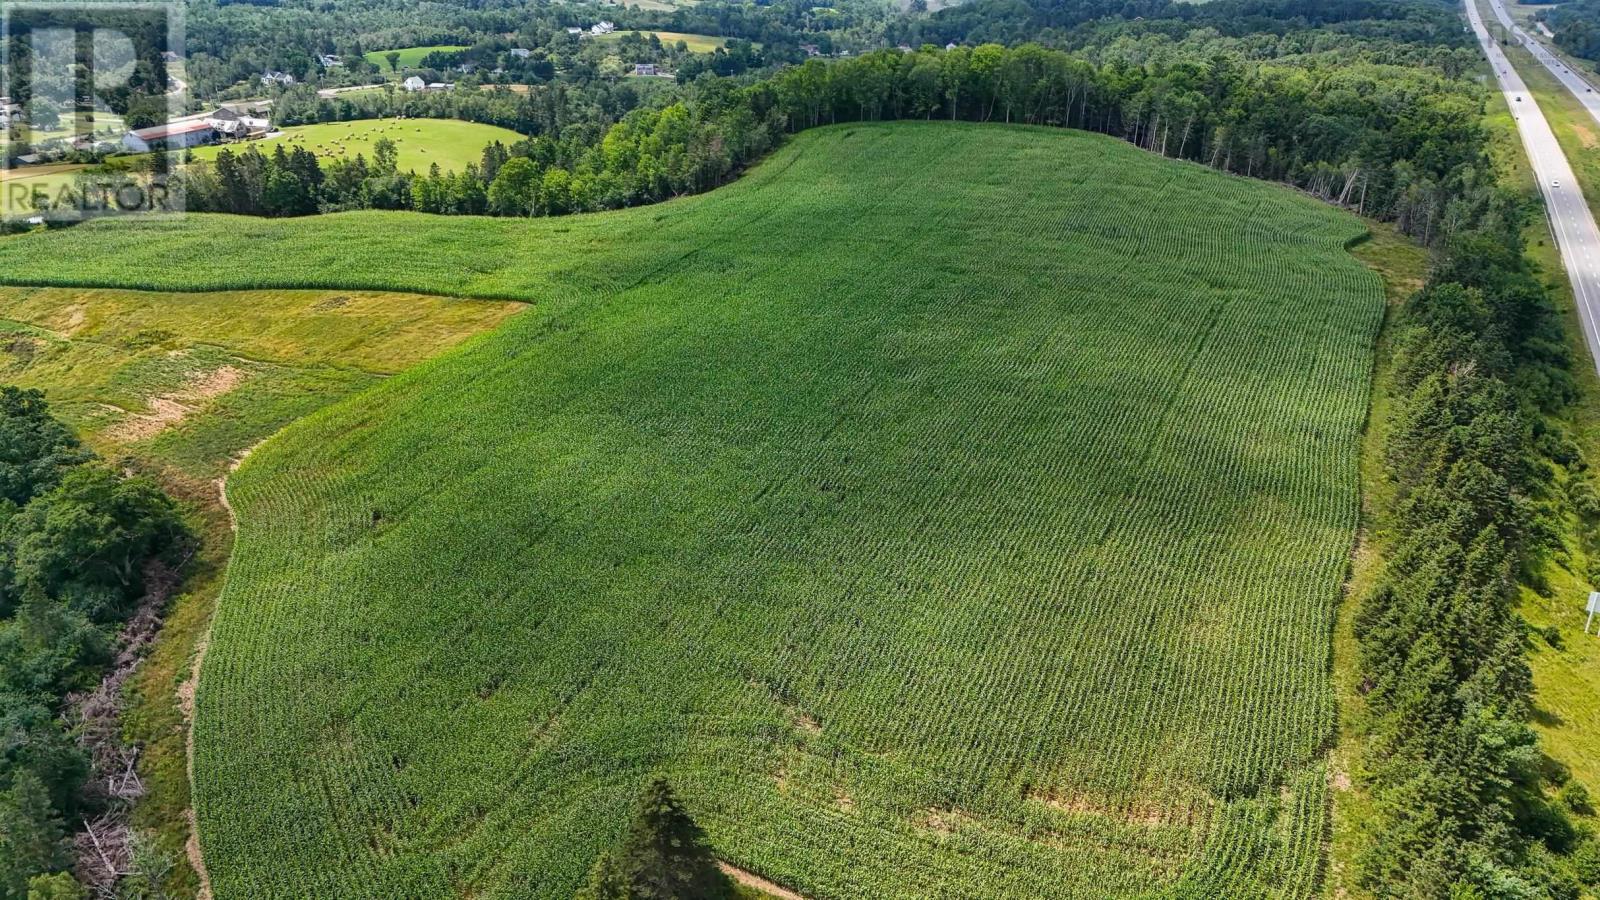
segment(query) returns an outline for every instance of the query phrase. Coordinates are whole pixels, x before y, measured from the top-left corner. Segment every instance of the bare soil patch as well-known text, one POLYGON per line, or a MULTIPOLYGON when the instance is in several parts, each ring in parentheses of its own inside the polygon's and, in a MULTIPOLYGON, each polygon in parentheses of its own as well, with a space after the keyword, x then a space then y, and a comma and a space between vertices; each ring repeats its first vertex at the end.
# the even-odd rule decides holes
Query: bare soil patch
POLYGON ((147 402, 152 411, 144 414, 133 414, 107 431, 107 436, 122 443, 132 443, 151 438, 185 419, 195 409, 194 405, 230 392, 247 377, 246 371, 230 365, 224 365, 210 372, 191 372, 189 384, 180 391, 149 398, 147 402))

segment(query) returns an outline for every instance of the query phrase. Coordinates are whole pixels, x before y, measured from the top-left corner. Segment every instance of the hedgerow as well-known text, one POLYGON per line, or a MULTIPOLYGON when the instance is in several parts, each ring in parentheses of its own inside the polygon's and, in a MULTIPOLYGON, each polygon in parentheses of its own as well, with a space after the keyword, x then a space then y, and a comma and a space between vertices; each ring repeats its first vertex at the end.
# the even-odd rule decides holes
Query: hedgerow
POLYGON ((1386 449, 1395 500, 1379 517, 1380 534, 1387 535, 1383 574, 1355 617, 1366 706, 1360 720, 1365 780, 1374 800, 1358 875, 1367 888, 1383 897, 1575 897, 1597 877, 1580 862, 1600 849, 1568 820, 1574 805, 1547 796, 1545 768, 1530 726, 1533 686, 1526 656, 1527 627, 1516 608, 1519 584, 1532 577, 1555 532, 1548 513, 1551 461, 1568 454, 1548 415, 1572 399, 1573 389, 1561 327, 1552 304, 1522 255, 1516 214, 1506 214, 1503 227, 1464 234, 1448 244, 1426 287, 1404 304, 1396 333, 1396 408, 1386 449))

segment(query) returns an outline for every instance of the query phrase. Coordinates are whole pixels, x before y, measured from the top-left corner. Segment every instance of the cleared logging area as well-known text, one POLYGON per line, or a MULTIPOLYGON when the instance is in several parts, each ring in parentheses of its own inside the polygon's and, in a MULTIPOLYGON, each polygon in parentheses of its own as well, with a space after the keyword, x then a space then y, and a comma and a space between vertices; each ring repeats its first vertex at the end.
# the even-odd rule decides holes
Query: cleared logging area
POLYGON ((493 334, 296 424, 255 452, 230 482, 241 530, 199 697, 197 795, 203 841, 219 897, 498 894, 569 898, 649 771, 667 774, 728 860, 812 897, 1095 897, 1163 894, 1308 896, 1316 889, 1326 813, 1324 758, 1333 718, 1328 673, 1330 623, 1357 517, 1356 452, 1383 289, 1343 248, 1361 223, 1309 199, 1074 132, 910 123, 809 131, 733 187, 659 207, 535 223, 360 215, 287 222, 195 220, 175 226, 104 225, 0 243, 5 279, 133 279, 139 259, 177 259, 147 276, 168 286, 213 287, 247 258, 256 284, 333 282, 541 300, 493 334))

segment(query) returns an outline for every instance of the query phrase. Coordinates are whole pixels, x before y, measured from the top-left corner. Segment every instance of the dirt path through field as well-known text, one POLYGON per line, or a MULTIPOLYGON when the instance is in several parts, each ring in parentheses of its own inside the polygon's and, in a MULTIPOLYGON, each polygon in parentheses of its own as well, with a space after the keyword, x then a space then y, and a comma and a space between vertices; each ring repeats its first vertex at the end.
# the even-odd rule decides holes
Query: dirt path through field
MULTIPOLYGON (((194 725, 195 701, 201 670, 210 643, 211 627, 209 623, 196 643, 193 659, 188 678, 179 686, 177 693, 185 724, 186 765, 191 795, 190 805, 186 813, 189 824, 189 835, 185 845, 186 856, 201 882, 196 900, 212 900, 213 892, 198 838, 198 828, 192 795, 194 788, 194 725)), ((228 516, 230 525, 236 536, 238 528, 237 516, 227 496, 227 475, 216 480, 218 501, 228 516)), ((259 443, 243 451, 230 465, 230 473, 237 468, 259 443)))
POLYGON ((740 884, 762 891, 781 900, 807 900, 803 896, 757 875, 727 863, 719 861, 718 865, 721 870, 740 884))

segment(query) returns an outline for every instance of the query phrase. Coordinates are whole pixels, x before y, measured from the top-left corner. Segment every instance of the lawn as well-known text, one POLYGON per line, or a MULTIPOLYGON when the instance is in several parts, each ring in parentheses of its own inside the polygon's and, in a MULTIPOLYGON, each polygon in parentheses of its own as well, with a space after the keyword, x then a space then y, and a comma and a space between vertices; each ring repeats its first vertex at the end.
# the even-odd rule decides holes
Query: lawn
POLYGON ((229 481, 241 529, 200 686, 196 768, 200 831, 218 896, 571 896, 649 772, 666 773, 729 861, 812 897, 1312 896, 1319 887, 1333 713, 1328 637, 1358 518, 1358 448, 1384 287, 1343 248, 1365 230, 1358 220, 1290 191, 1159 158, 1100 135, 1015 127, 909 123, 807 131, 730 188, 653 207, 534 222, 365 213, 284 222, 197 216, 171 223, 110 222, 0 241, 0 279, 201 288, 249 285, 410 289, 539 301, 492 333, 306 418, 262 445, 229 481))
MULTIPOLYGON (((469 163, 479 163, 483 149, 496 140, 508 146, 524 138, 514 131, 489 125, 450 119, 374 119, 327 123, 284 128, 281 137, 263 139, 252 144, 264 153, 272 153, 274 144, 283 143, 286 150, 298 145, 311 150, 324 162, 336 158, 351 158, 362 153, 370 163, 376 141, 386 137, 396 144, 400 169, 426 173, 435 162, 445 171, 461 170, 469 163)), ((223 147, 214 145, 194 149, 193 154, 196 159, 214 159, 223 147)), ((243 148, 237 145, 230 145, 236 153, 243 148)))
MULTIPOLYGON (((419 67, 425 57, 434 52, 455 52, 468 48, 462 45, 433 45, 403 48, 399 48, 400 55, 398 64, 401 71, 419 67)), ((389 50, 365 52, 364 58, 385 73, 392 73, 386 56, 389 50)))
MULTIPOLYGON (((726 45, 728 38, 701 34, 664 31, 641 31, 642 35, 655 34, 665 46, 671 46, 680 40, 685 42, 690 52, 703 53, 711 52, 726 45)), ((590 39, 602 42, 612 42, 620 40, 623 35, 635 33, 631 31, 619 30, 590 39)))
MULTIPOLYGON (((141 745, 140 774, 148 793, 136 808, 137 825, 154 833, 157 846, 173 860, 182 860, 190 802, 183 720, 176 690, 190 672, 192 655, 211 618, 232 540, 228 517, 219 504, 214 482, 240 454, 283 425, 439 352, 525 308, 522 304, 448 300, 412 295, 303 291, 269 291, 179 295, 113 290, 0 288, 0 382, 44 389, 55 413, 68 419, 102 455, 156 473, 170 492, 186 501, 192 523, 203 533, 203 545, 152 649, 130 684, 124 732, 141 745)), ((188 865, 177 864, 165 884, 173 896, 193 896, 198 883, 188 865)))

